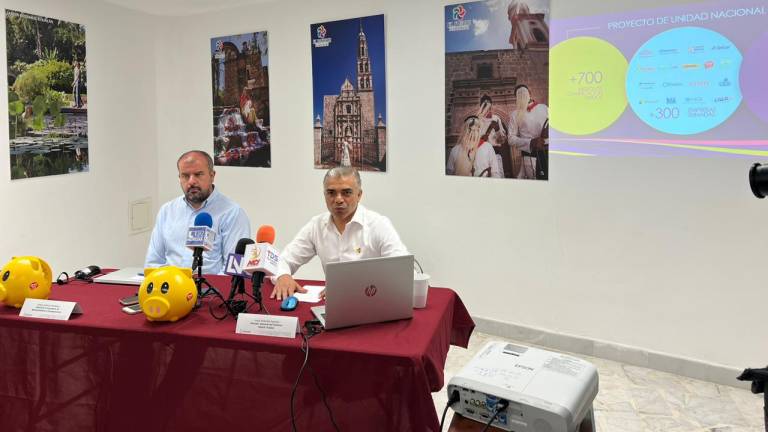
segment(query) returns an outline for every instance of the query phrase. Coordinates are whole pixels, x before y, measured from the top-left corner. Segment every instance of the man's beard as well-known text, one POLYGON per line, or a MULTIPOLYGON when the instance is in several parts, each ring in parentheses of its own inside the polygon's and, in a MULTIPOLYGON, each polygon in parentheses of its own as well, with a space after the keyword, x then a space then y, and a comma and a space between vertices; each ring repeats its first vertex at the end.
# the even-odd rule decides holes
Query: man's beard
POLYGON ((204 191, 199 188, 191 188, 185 193, 185 197, 187 201, 191 203, 200 204, 207 200, 210 195, 211 191, 204 191))

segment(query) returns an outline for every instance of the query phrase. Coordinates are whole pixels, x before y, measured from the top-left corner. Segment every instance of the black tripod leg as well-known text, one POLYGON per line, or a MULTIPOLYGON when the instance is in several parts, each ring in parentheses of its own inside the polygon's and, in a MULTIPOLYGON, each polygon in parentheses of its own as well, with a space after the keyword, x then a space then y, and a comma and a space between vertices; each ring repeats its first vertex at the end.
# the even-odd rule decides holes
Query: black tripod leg
POLYGON ((766 432, 768 432, 768 392, 764 392, 764 427, 766 432))

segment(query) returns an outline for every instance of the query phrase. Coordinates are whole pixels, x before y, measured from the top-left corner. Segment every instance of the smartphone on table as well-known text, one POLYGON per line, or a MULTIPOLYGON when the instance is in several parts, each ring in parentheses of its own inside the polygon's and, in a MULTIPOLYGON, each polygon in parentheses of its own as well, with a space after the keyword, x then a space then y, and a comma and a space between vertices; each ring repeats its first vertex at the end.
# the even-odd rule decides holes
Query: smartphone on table
POLYGON ((132 296, 124 297, 119 299, 119 303, 124 306, 128 306, 137 304, 139 302, 138 297, 138 295, 134 295, 132 296))
POLYGON ((140 313, 142 312, 141 305, 137 303, 138 304, 135 304, 123 307, 122 310, 124 312, 131 315, 140 313))

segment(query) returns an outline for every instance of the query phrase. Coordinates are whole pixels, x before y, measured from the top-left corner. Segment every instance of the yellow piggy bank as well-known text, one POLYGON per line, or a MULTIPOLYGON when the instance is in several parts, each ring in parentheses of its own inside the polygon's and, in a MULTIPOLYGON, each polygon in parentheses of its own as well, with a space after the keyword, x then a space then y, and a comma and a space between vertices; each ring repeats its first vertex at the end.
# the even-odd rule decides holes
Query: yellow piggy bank
POLYGON ((197 298, 197 289, 192 276, 192 270, 188 268, 181 268, 168 266, 166 267, 145 269, 145 278, 139 289, 139 303, 148 320, 153 321, 169 321, 174 322, 188 315, 195 305, 197 298))
POLYGON ((50 267, 47 262, 38 257, 30 256, 22 256, 20 257, 15 257, 0 270, 0 302, 4 303, 13 307, 20 308, 26 298, 47 299, 51 291, 52 272, 50 267))

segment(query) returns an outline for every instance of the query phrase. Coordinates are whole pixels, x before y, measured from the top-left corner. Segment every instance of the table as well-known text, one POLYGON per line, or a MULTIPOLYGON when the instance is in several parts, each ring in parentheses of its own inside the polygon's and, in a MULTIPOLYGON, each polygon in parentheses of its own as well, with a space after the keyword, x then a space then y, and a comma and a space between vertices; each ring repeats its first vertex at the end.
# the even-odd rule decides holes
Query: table
MULTIPOLYGON (((235 319, 217 321, 203 308, 176 323, 151 323, 142 315, 123 314, 117 299, 134 293, 137 287, 93 284, 77 281, 65 286, 54 286, 51 299, 77 301, 86 313, 63 322, 18 317, 18 310, 0 305, 0 431, 192 431, 231 430, 290 431, 291 427, 289 403, 291 390, 304 358, 300 338, 286 339, 234 334, 235 319)), ((443 368, 450 344, 466 347, 474 325, 458 295, 448 288, 430 288, 427 308, 415 310, 413 319, 334 330, 316 336, 310 340, 310 366, 342 431, 438 431, 439 421, 430 393, 443 388, 443 368)), ((295 403, 297 430, 334 431, 311 372, 307 370, 298 385, 295 403)), ((299 316, 300 323, 312 318, 309 304, 301 303, 294 312, 281 312, 277 301, 268 299, 272 284, 266 283, 262 290, 269 313, 299 316)), ((229 290, 229 278, 212 276, 207 279, 226 294, 229 290)))

